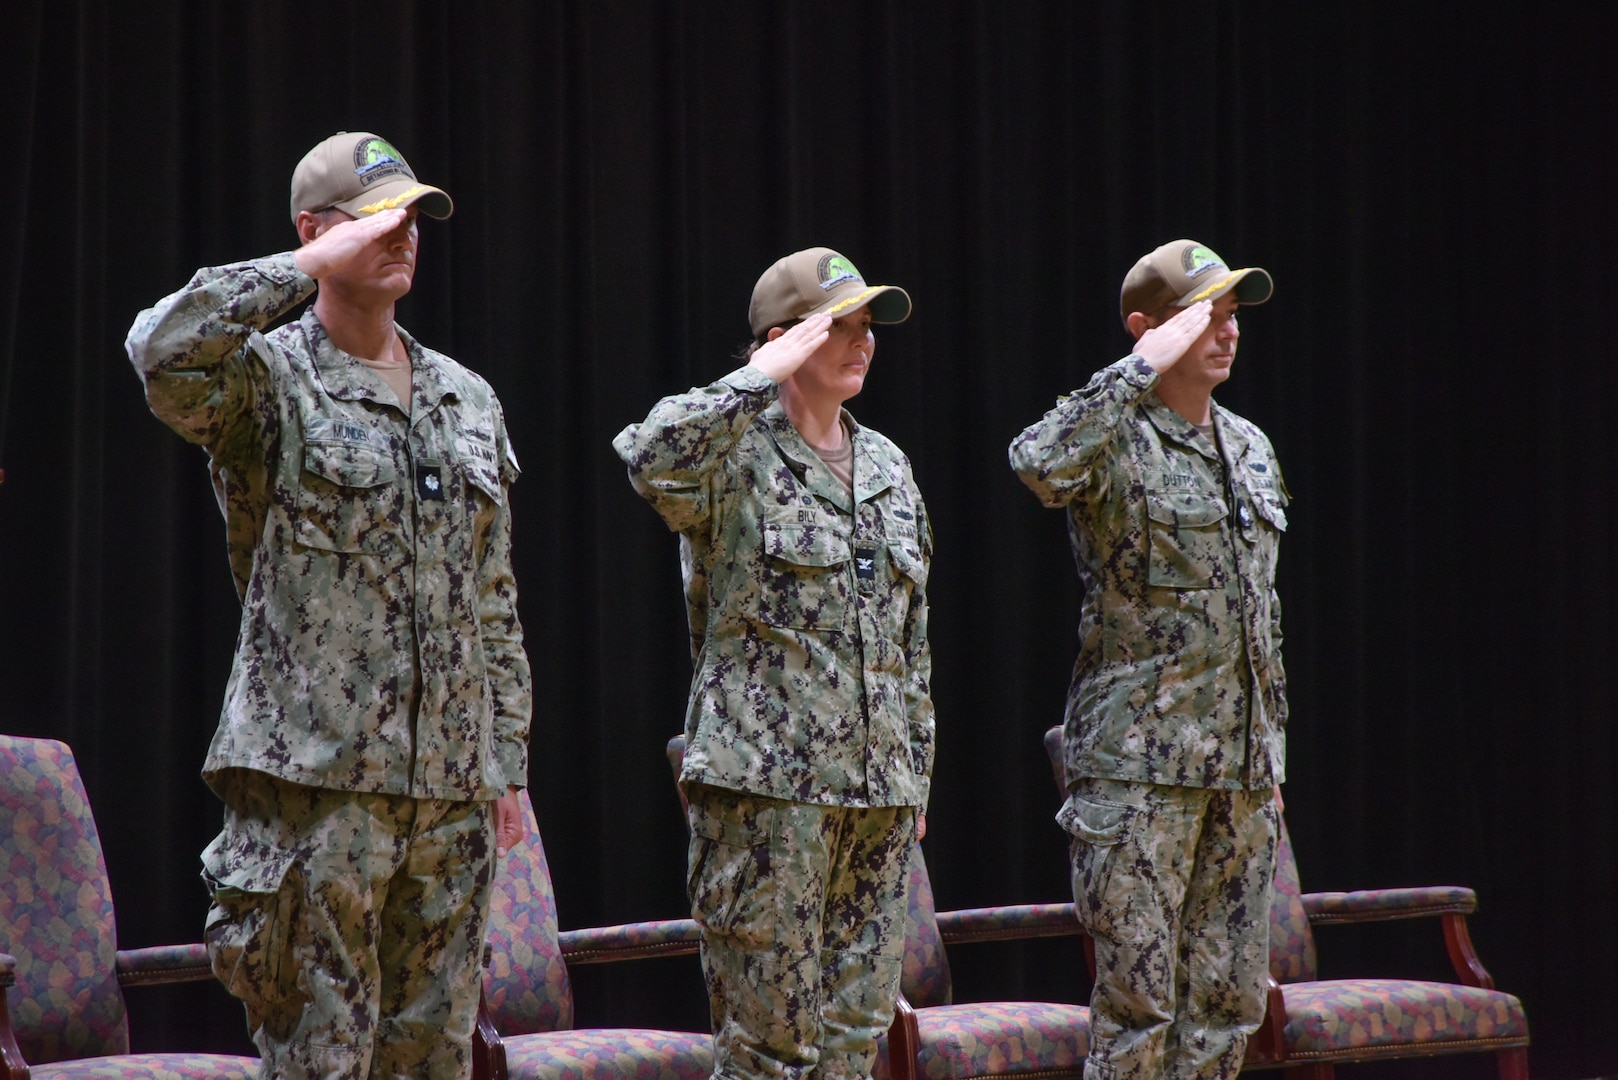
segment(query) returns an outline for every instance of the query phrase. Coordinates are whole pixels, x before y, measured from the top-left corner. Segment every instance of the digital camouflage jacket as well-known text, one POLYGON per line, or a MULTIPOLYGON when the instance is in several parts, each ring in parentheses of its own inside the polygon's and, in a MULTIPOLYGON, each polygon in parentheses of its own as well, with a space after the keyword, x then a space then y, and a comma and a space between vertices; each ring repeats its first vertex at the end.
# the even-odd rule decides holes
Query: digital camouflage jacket
POLYGON ((311 294, 315 285, 288 253, 197 273, 185 287, 138 315, 125 344, 155 414, 183 437, 206 448, 244 613, 220 723, 207 755, 203 775, 242 766, 311 786, 442 799, 491 799, 526 783, 531 688, 510 561, 509 486, 518 475, 499 404, 485 380, 399 331, 413 363, 414 393, 407 417, 380 376, 333 345, 313 311, 266 334, 263 328, 311 294))
POLYGON ((1157 398, 1158 375, 1137 355, 1107 366, 1011 442, 1010 466, 1048 507, 1067 507, 1070 540, 1084 592, 1079 633, 1081 644, 1067 702, 1064 742, 1067 775, 1191 787, 1266 788, 1283 780, 1286 697, 1281 652, 1280 607, 1274 588, 1278 541, 1286 526, 1287 493, 1271 445, 1257 426, 1214 404, 1215 439, 1208 438, 1157 398))
POLYGON ((854 433, 853 498, 798 433, 779 402, 776 382, 746 366, 715 383, 659 401, 644 423, 627 426, 613 441, 634 486, 679 536, 695 671, 685 728, 687 745, 681 779, 794 801, 855 806, 914 806, 925 809, 935 749, 925 594, 933 542, 925 510, 906 457, 887 438, 844 417, 854 433))

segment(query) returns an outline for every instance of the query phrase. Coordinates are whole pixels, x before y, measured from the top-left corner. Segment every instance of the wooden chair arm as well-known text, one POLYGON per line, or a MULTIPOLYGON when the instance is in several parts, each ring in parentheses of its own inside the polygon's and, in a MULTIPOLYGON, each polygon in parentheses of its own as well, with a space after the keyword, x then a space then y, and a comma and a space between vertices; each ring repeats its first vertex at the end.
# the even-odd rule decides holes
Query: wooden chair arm
POLYGON ((1470 888, 1455 886, 1419 888, 1371 890, 1344 893, 1308 893, 1300 897, 1311 925, 1334 925, 1378 922, 1436 916, 1440 918, 1447 951, 1457 978, 1465 986, 1494 990, 1494 980, 1481 962, 1470 938, 1466 917, 1477 910, 1476 894, 1470 888))
POLYGON ((127 987, 210 980, 215 977, 205 945, 197 943, 183 945, 160 946, 129 950, 118 950, 115 959, 115 972, 120 986, 127 987))
POLYGON ((902 994, 898 998, 893 1022, 890 1028, 888 1041, 889 1071, 892 1080, 917 1080, 917 1066, 920 1042, 919 1023, 914 1009, 902 994))
POLYGON ((1249 1038, 1244 1064, 1265 1066, 1277 1064, 1287 1060, 1285 1037, 1286 1006, 1282 989, 1273 977, 1267 977, 1265 1017, 1259 1029, 1249 1038))
POLYGON ((29 1068, 16 1041, 9 1016, 6 990, 15 984, 15 959, 12 955, 0 952, 0 1080, 27 1080, 30 1075, 29 1068))
POLYGON ((472 1080, 507 1080, 508 1074, 505 1048, 488 1007, 485 995, 480 984, 480 999, 473 1036, 472 1080))
POLYGON ((1084 930, 1077 921, 1072 903, 1055 904, 1018 905, 968 909, 938 912, 936 918, 941 938, 946 945, 1080 935, 1084 935, 1084 930))
POLYGON ((1476 895, 1472 889, 1456 886, 1364 890, 1351 892, 1304 893, 1300 898, 1311 925, 1326 925, 1388 921, 1453 913, 1465 915, 1475 912, 1477 907, 1476 895))
POLYGON ((560 953, 569 964, 598 963, 661 956, 693 955, 698 952, 700 944, 700 930, 693 919, 671 919, 562 931, 559 935, 560 953))
POLYGON ((1441 917, 1447 950, 1457 977, 1463 985, 1489 990, 1495 989, 1495 982, 1480 960, 1471 941, 1465 915, 1445 912, 1441 917))

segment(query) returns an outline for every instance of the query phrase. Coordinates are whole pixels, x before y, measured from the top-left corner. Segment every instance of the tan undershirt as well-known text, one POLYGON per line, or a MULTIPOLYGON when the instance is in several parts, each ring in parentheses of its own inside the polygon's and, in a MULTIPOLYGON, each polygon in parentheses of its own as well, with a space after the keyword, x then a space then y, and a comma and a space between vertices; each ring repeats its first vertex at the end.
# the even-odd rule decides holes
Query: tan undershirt
POLYGON ((361 363, 378 374, 393 391, 402 410, 408 414, 411 410, 413 368, 406 352, 404 360, 373 360, 355 357, 361 363))
POLYGON ((840 448, 833 450, 809 444, 822 461, 852 495, 853 487, 853 449, 852 432, 845 421, 841 425, 844 437, 840 448))

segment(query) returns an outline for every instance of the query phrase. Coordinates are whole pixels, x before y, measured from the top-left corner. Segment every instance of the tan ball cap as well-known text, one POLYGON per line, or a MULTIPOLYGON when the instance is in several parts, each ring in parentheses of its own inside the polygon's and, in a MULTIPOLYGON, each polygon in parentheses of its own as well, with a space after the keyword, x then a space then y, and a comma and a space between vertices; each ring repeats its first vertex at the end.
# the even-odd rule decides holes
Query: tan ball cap
POLYGON ((830 248, 819 247, 802 250, 777 260, 761 277, 753 290, 749 312, 750 325, 755 338, 761 337, 771 328, 814 314, 825 313, 837 316, 869 303, 873 323, 893 324, 905 321, 911 313, 911 301, 904 289, 890 285, 868 285, 850 261, 830 248))
POLYGON ((1201 300, 1215 298, 1232 289, 1242 304, 1260 304, 1269 299, 1273 291, 1273 282, 1268 272, 1261 268, 1253 267, 1231 270, 1222 258, 1206 246, 1190 239, 1179 239, 1160 246, 1137 261, 1125 278, 1120 295, 1120 314, 1126 320, 1132 312, 1152 314, 1167 306, 1186 307, 1201 300))
POLYGON ((389 142, 370 132, 339 132, 322 141, 306 154, 295 169, 291 185, 291 216, 295 223, 299 212, 337 208, 355 217, 419 203, 422 213, 443 220, 453 213, 453 202, 444 190, 418 182, 406 160, 389 142))

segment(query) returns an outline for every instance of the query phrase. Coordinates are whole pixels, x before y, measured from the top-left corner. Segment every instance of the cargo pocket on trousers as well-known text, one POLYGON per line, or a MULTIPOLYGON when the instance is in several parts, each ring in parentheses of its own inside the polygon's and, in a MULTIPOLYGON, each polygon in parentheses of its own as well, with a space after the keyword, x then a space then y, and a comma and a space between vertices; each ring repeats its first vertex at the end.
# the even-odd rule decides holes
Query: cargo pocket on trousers
POLYGON ((1139 817, 1140 807, 1096 800, 1074 794, 1068 800, 1057 817, 1059 822, 1071 835, 1070 849, 1075 910, 1079 922, 1091 935, 1117 941, 1131 940, 1135 934, 1127 914, 1136 889, 1132 865, 1135 847, 1130 843, 1139 817))
POLYGON ((213 899, 203 933, 214 974, 229 992, 255 1013, 261 1013, 282 997, 283 983, 295 975, 287 958, 294 901, 286 886, 296 853, 267 846, 254 837, 221 833, 203 853, 203 878, 213 899))
POLYGON ((1268 939, 1250 934, 1246 940, 1234 940, 1223 930, 1206 929, 1193 937, 1187 963, 1189 991, 1186 1006, 1187 1016, 1197 1023, 1211 1027, 1255 1027, 1263 1021, 1266 1002, 1264 990, 1268 973, 1268 939))
POLYGON ((687 886, 694 919, 709 932, 727 935, 744 945, 761 946, 773 939, 773 878, 770 872, 770 846, 774 809, 753 798, 729 793, 716 796, 692 791, 689 816, 691 828, 687 886))

